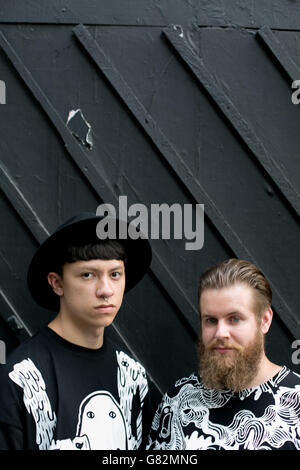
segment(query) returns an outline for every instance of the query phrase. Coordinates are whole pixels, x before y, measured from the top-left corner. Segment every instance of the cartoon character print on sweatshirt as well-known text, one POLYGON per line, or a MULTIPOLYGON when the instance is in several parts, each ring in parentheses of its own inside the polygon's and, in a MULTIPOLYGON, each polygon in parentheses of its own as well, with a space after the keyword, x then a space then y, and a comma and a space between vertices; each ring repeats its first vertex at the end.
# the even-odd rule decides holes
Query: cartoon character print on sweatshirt
POLYGON ((56 441, 55 445, 51 445, 53 450, 54 448, 64 450, 72 449, 83 450, 87 449, 108 450, 127 450, 127 439, 126 428, 122 411, 114 398, 109 392, 101 391, 97 391, 87 396, 82 402, 79 409, 78 422, 76 436, 73 440, 68 439, 56 441))
POLYGON ((90 394, 82 400, 79 408, 77 429, 75 437, 61 440, 54 440, 54 435, 57 419, 56 414, 52 409, 50 401, 46 391, 46 385, 41 373, 29 358, 17 363, 9 374, 10 379, 23 389, 23 399, 28 413, 32 414, 36 427, 36 442, 40 450, 54 449, 69 450, 92 450, 137 449, 142 441, 142 409, 145 397, 148 391, 148 385, 145 370, 140 364, 123 352, 116 351, 118 365, 117 372, 117 378, 119 398, 119 403, 108 391, 98 390, 90 394), (134 416, 133 414, 133 401, 142 404, 134 416))

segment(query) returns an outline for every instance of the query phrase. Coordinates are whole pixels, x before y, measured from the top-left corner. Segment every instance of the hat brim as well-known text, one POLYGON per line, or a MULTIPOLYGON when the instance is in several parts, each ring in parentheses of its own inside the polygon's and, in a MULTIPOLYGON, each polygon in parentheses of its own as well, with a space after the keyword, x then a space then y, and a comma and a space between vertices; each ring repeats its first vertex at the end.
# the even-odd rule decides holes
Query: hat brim
MULTIPOLYGON (((59 311, 60 303, 60 299, 53 291, 48 282, 47 276, 49 272, 54 271, 60 265, 61 255, 66 248, 70 246, 83 246, 90 243, 102 243, 97 235, 96 230, 97 224, 104 218, 87 213, 73 218, 61 226, 43 243, 39 247, 32 259, 28 269, 27 280, 28 288, 33 299, 43 308, 53 311, 59 311)), ((125 273, 126 282, 125 285, 125 293, 131 290, 144 276, 150 265, 152 256, 152 251, 149 241, 145 238, 133 239, 129 237, 125 239, 119 239, 117 235, 115 239, 124 246, 127 258, 125 273)), ((118 219, 114 219, 117 228, 116 233, 118 236, 120 224, 126 224, 118 219)))

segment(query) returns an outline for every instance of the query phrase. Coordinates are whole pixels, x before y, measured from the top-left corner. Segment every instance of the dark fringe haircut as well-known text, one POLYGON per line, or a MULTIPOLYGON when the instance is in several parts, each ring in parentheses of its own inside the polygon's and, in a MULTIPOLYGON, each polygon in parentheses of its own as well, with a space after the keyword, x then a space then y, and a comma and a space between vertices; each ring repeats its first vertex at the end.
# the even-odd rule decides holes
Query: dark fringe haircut
POLYGON ((123 261, 126 266, 127 258, 125 249, 122 244, 115 240, 105 240, 100 243, 91 243, 86 245, 80 246, 70 246, 65 249, 61 254, 59 264, 53 271, 57 272, 60 275, 62 275, 62 268, 65 263, 72 263, 78 261, 87 261, 95 259, 108 260, 114 259, 123 261))

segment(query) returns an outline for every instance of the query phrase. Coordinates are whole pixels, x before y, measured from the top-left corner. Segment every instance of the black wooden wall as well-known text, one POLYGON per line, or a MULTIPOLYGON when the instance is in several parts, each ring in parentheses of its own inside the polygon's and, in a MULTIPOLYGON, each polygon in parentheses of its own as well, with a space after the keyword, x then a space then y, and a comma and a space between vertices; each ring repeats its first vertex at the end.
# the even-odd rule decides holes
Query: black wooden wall
POLYGON ((284 363, 300 372, 299 366, 292 361, 292 342, 300 337, 299 300, 299 264, 300 108, 292 102, 292 81, 300 79, 300 3, 292 0, 248 2, 241 0, 104 0, 99 1, 68 0, 36 1, 0 0, 0 79, 5 85, 5 103, 0 104, 0 339, 5 340, 8 352, 52 318, 52 314, 39 308, 31 299, 26 287, 27 266, 39 243, 68 217, 85 210, 95 211, 100 202, 108 202, 117 206, 119 195, 127 195, 129 205, 142 202, 149 208, 154 203, 205 204, 205 243, 200 251, 186 251, 184 240, 152 240, 153 260, 149 273, 138 287, 128 295, 114 325, 108 333, 127 345, 144 364, 161 393, 176 379, 197 368, 196 341, 198 331, 197 286, 200 273, 209 266, 233 256, 251 260, 261 268, 273 285, 275 318, 267 341, 268 356, 277 363, 284 363), (81 108, 83 118, 90 124, 92 142, 76 139, 67 123, 69 112, 81 108))

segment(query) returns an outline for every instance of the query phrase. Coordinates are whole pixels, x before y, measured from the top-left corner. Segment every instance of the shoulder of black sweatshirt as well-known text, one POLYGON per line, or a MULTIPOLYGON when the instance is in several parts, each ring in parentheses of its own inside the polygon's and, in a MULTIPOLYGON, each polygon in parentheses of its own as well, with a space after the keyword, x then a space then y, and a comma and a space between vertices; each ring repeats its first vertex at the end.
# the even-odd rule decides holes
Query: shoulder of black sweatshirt
POLYGON ((0 367, 0 449, 138 449, 144 446, 153 413, 149 388, 149 382, 145 369, 130 353, 126 348, 120 346, 104 335, 103 347, 96 349, 90 349, 69 342, 46 326, 23 343, 10 354, 5 365, 0 367))

